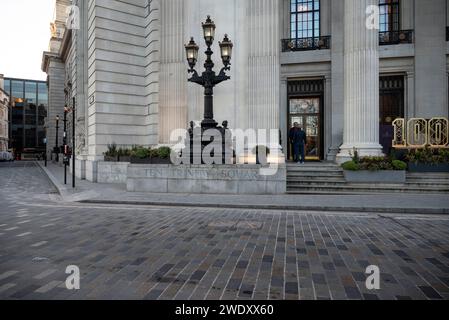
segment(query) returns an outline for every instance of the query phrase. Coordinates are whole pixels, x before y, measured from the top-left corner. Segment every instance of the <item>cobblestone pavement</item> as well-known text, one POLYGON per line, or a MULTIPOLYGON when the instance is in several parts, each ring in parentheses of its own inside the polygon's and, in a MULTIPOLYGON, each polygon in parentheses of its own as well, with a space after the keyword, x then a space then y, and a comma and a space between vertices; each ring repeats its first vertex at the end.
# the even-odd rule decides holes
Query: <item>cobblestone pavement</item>
POLYGON ((0 164, 0 299, 449 299, 449 218, 442 216, 409 216, 323 212, 319 213, 224 209, 92 205, 61 202, 54 188, 40 169, 32 163, 0 164), (368 265, 378 265, 381 271, 381 290, 369 291, 365 285, 366 277, 365 270, 368 265), (65 287, 66 267, 70 265, 77 265, 81 271, 81 290, 71 291, 65 287))

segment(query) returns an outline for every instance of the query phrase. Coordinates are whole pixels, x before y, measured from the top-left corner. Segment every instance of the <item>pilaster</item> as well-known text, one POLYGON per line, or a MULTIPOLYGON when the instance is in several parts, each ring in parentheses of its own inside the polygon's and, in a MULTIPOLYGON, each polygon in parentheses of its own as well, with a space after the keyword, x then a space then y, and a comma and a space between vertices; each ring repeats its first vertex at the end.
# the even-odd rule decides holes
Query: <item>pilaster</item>
POLYGON ((369 5, 377 5, 377 0, 345 0, 344 28, 345 32, 344 47, 344 122, 344 131, 343 144, 337 157, 337 162, 348 161, 356 148, 360 156, 382 156, 382 148, 379 143, 379 53, 378 30, 374 28, 370 29, 366 27, 366 10, 369 5))

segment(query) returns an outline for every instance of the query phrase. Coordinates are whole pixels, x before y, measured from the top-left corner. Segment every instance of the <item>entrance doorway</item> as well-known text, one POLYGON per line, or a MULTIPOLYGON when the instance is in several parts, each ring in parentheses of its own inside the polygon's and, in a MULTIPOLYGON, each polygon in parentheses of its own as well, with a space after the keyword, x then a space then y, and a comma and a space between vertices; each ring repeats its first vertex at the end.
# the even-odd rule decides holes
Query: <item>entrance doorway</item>
POLYGON ((385 76, 380 78, 380 128, 379 132, 380 136, 379 138, 385 154, 390 154, 392 149, 392 143, 394 132, 392 123, 395 119, 404 117, 404 76, 385 76))
MULTIPOLYGON (((323 122, 324 118, 323 114, 324 96, 324 81, 321 79, 315 79, 311 80, 288 81, 288 117, 287 122, 288 126, 287 138, 290 130, 296 121, 303 129, 307 133, 306 160, 311 161, 319 161, 324 159, 324 147, 323 122)), ((293 160, 293 151, 289 140, 287 151, 288 160, 293 160)))
MULTIPOLYGON (((289 105, 290 110, 289 115, 289 128, 293 128, 294 123, 298 123, 307 134, 306 160, 313 160, 317 161, 321 160, 321 130, 320 97, 312 97, 308 98, 290 98, 289 105)), ((293 153, 292 151, 290 159, 293 153)))

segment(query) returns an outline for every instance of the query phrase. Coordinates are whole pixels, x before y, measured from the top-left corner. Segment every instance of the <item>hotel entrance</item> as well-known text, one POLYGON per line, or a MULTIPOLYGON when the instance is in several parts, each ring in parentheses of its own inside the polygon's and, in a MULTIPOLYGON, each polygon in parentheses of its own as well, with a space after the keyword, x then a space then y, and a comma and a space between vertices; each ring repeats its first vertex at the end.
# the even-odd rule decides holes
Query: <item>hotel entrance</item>
POLYGON ((404 76, 384 76, 380 78, 380 121, 379 134, 380 144, 382 145, 384 154, 389 155, 392 149, 392 143, 394 132, 392 123, 395 119, 404 117, 404 76))
MULTIPOLYGON (((288 120, 288 131, 294 126, 294 123, 298 123, 307 134, 306 161, 319 161, 324 158, 323 145, 323 97, 324 85, 322 80, 306 80, 304 81, 297 81, 289 82, 288 120)), ((292 147, 289 140, 288 149, 288 159, 293 161, 293 154, 292 147)))

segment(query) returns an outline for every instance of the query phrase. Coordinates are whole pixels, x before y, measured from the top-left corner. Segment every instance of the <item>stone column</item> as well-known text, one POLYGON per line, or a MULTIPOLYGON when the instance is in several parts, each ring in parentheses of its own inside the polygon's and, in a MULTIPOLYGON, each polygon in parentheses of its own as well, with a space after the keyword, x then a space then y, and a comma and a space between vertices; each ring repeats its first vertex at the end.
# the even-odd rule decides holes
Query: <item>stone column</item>
POLYGON ((248 34, 250 44, 248 58, 248 128, 259 129, 279 129, 279 95, 280 73, 280 64, 279 60, 280 44, 279 39, 281 35, 280 31, 279 10, 280 3, 275 0, 249 0, 248 7, 248 34))
MULTIPOLYGON (((247 14, 248 56, 247 64, 248 72, 247 102, 248 106, 247 113, 247 128, 258 130, 263 129, 267 130, 266 143, 274 155, 278 150, 278 154, 282 154, 279 141, 271 141, 275 139, 270 136, 270 130, 279 131, 280 127, 279 109, 280 101, 280 46, 281 30, 280 11, 282 3, 277 0, 248 0, 247 14)), ((261 144, 265 144, 262 140, 257 142, 261 144)), ((252 145, 248 147, 252 150, 252 145)))
POLYGON ((415 98, 415 73, 413 72, 407 72, 406 95, 407 95, 406 102, 405 114, 404 115, 406 119, 413 118, 411 117, 416 117, 415 98))
MULTIPOLYGON (((184 43, 186 42, 184 30, 185 22, 185 0, 165 0, 160 2, 160 15, 161 19, 160 23, 161 27, 160 66, 159 103, 159 143, 166 144, 170 142, 170 135, 173 130, 188 127, 187 112, 187 66, 185 60, 185 54, 184 43)), ((201 24, 197 26, 201 29, 201 24)))
POLYGON ((331 36, 331 58, 332 62, 331 67, 331 98, 327 102, 331 105, 328 118, 330 118, 330 127, 325 126, 325 130, 331 130, 332 137, 327 156, 327 161, 335 161, 341 145, 343 141, 344 111, 344 26, 344 20, 340 17, 344 16, 344 0, 332 0, 331 5, 331 36))
POLYGON ((280 126, 282 145, 282 149, 285 155, 287 154, 287 149, 289 144, 288 141, 289 137, 288 136, 289 127, 288 118, 288 81, 287 77, 282 77, 280 81, 280 113, 279 111, 280 117, 280 126))
POLYGON ((446 117, 448 114, 448 100, 447 96, 448 92, 447 67, 447 46, 445 30, 444 26, 446 21, 446 0, 435 0, 431 2, 423 0, 415 0, 415 80, 416 116, 430 119, 433 117, 446 117))
POLYGON ((382 156, 382 148, 379 143, 379 55, 378 30, 366 28, 366 21, 367 17, 366 10, 369 5, 377 5, 377 0, 345 0, 344 25, 345 35, 344 46, 344 118, 344 140, 337 158, 338 163, 350 159, 354 149, 358 151, 360 156, 382 156))

